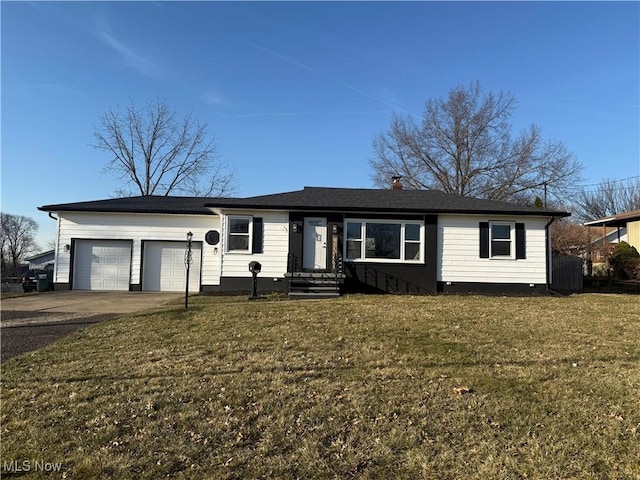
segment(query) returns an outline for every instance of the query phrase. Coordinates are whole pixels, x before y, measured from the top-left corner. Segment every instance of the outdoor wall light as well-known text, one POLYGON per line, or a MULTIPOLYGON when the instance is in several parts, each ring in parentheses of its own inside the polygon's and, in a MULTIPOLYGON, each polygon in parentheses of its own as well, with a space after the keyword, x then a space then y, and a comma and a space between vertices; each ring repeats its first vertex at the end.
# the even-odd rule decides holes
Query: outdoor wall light
POLYGON ((295 234, 296 233, 299 231, 299 227, 297 223, 294 222, 292 225, 292 230, 295 234))
POLYGON ((70 250, 70 246, 69 244, 65 244, 64 246, 64 250, 65 252, 69 252, 70 250))

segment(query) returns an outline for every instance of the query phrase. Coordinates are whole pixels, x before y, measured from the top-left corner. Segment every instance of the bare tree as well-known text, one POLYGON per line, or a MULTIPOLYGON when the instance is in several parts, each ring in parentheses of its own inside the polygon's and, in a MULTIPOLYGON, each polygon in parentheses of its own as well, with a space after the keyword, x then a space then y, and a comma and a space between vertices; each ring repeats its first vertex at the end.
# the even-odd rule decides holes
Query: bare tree
POLYGON ((640 209, 640 177, 637 177, 619 181, 611 179, 606 179, 598 185, 596 189, 591 191, 586 190, 582 190, 578 195, 575 202, 576 206, 574 213, 580 220, 587 221, 606 217, 623 212, 640 209))
POLYGON ((233 178, 226 164, 217 156, 213 137, 209 137, 206 124, 202 124, 188 115, 180 122, 176 118, 176 113, 163 101, 158 100, 147 104, 144 108, 137 108, 132 101, 125 112, 110 110, 101 117, 100 128, 94 126, 95 148, 107 152, 111 157, 105 170, 116 174, 123 183, 116 191, 117 196, 182 194, 198 196, 223 196, 233 192, 233 178))
POLYGON ((483 94, 482 86, 476 82, 468 87, 460 86, 453 88, 445 99, 428 99, 420 124, 409 115, 394 115, 388 130, 375 137, 373 143, 375 158, 369 162, 373 170, 372 179, 377 186, 387 186, 391 175, 402 175, 404 187, 414 189, 437 189, 463 196, 531 203, 536 196, 561 198, 569 188, 579 181, 581 166, 561 141, 543 139, 539 128, 533 125, 513 138, 509 121, 516 103, 515 97, 505 92, 483 94))
POLYGON ((569 218, 563 218, 555 220, 551 225, 551 236, 552 248, 554 252, 570 255, 584 256, 590 252, 595 246, 591 243, 594 240, 593 235, 588 228, 569 218))
MULTIPOLYGON (((4 227, 0 228, 0 270, 3 274, 7 271, 8 263, 8 257, 6 248, 7 244, 7 238, 4 231, 4 227)), ((4 224, 4 214, 0 214, 2 215, 2 220, 0 223, 4 224)))
POLYGON ((4 213, 0 213, 0 220, 1 228, 0 237, 0 242, 2 246, 2 267, 12 271, 15 274, 20 263, 29 255, 35 253, 38 249, 35 240, 35 235, 38 229, 38 225, 32 218, 28 217, 4 213))

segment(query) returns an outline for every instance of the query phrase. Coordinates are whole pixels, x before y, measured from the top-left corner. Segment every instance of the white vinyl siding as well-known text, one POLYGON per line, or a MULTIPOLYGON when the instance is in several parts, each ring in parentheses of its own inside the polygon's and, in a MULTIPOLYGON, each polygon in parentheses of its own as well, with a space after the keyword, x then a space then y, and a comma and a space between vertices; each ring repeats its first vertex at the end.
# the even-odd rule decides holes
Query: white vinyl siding
POLYGON ((55 262, 55 252, 53 251, 47 253, 38 255, 29 259, 27 259, 29 263, 29 269, 53 269, 55 262))
MULTIPOLYGON (((273 212, 266 211, 257 213, 252 212, 255 217, 263 218, 263 253, 249 254, 242 252, 227 251, 223 258, 221 273, 223 277, 251 277, 251 273, 248 268, 249 261, 258 261, 262 266, 260 277, 283 278, 287 268, 287 264, 289 240, 289 212, 273 212)), ((249 212, 227 212, 226 217, 236 218, 249 215, 249 212)), ((228 238, 227 232, 225 230, 220 237, 226 242, 228 238)), ((221 223, 226 227, 228 223, 225 217, 221 223)))
MULTIPOLYGON (((174 242, 144 241, 142 285, 142 291, 182 292, 186 291, 186 271, 185 258, 187 242, 174 242)), ((192 244, 192 260, 189 273, 189 292, 199 292, 200 283, 201 244, 192 244)))
POLYGON ((182 215, 156 214, 59 212, 58 237, 54 282, 63 284, 70 282, 71 268, 71 252, 65 247, 75 241, 84 239, 127 240, 132 244, 130 284, 141 284, 142 241, 179 241, 186 242, 186 234, 191 230, 194 242, 202 242, 202 257, 200 281, 203 285, 220 285, 220 262, 222 255, 220 245, 214 246, 204 243, 206 233, 210 230, 220 230, 220 218, 216 215, 182 215))
MULTIPOLYGON (((546 238, 545 227, 548 217, 505 217, 495 216, 489 217, 462 215, 438 215, 438 259, 437 280, 444 282, 479 282, 486 283, 545 284, 547 280, 546 249, 546 238), (479 251, 480 235, 479 222, 492 222, 525 223, 526 259, 512 259, 480 258, 479 251)), ((514 239, 511 245, 512 252, 516 248, 514 239)))

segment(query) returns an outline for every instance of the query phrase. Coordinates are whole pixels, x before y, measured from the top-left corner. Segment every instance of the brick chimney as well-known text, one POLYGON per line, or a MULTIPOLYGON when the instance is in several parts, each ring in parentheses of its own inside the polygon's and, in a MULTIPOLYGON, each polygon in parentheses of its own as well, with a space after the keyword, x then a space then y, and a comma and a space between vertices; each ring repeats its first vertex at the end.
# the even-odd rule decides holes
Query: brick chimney
POLYGON ((395 175, 396 176, 392 176, 392 180, 391 189, 394 190, 402 190, 403 188, 403 186, 401 182, 400 183, 401 176, 395 175))

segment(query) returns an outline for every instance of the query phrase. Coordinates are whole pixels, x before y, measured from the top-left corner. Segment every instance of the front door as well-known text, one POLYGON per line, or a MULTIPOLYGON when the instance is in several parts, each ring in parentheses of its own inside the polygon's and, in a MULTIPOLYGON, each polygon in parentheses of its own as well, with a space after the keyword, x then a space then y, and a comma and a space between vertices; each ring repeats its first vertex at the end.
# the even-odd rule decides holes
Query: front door
POLYGON ((303 269, 324 270, 327 266, 327 219, 318 217, 306 217, 304 221, 303 242, 303 269))

